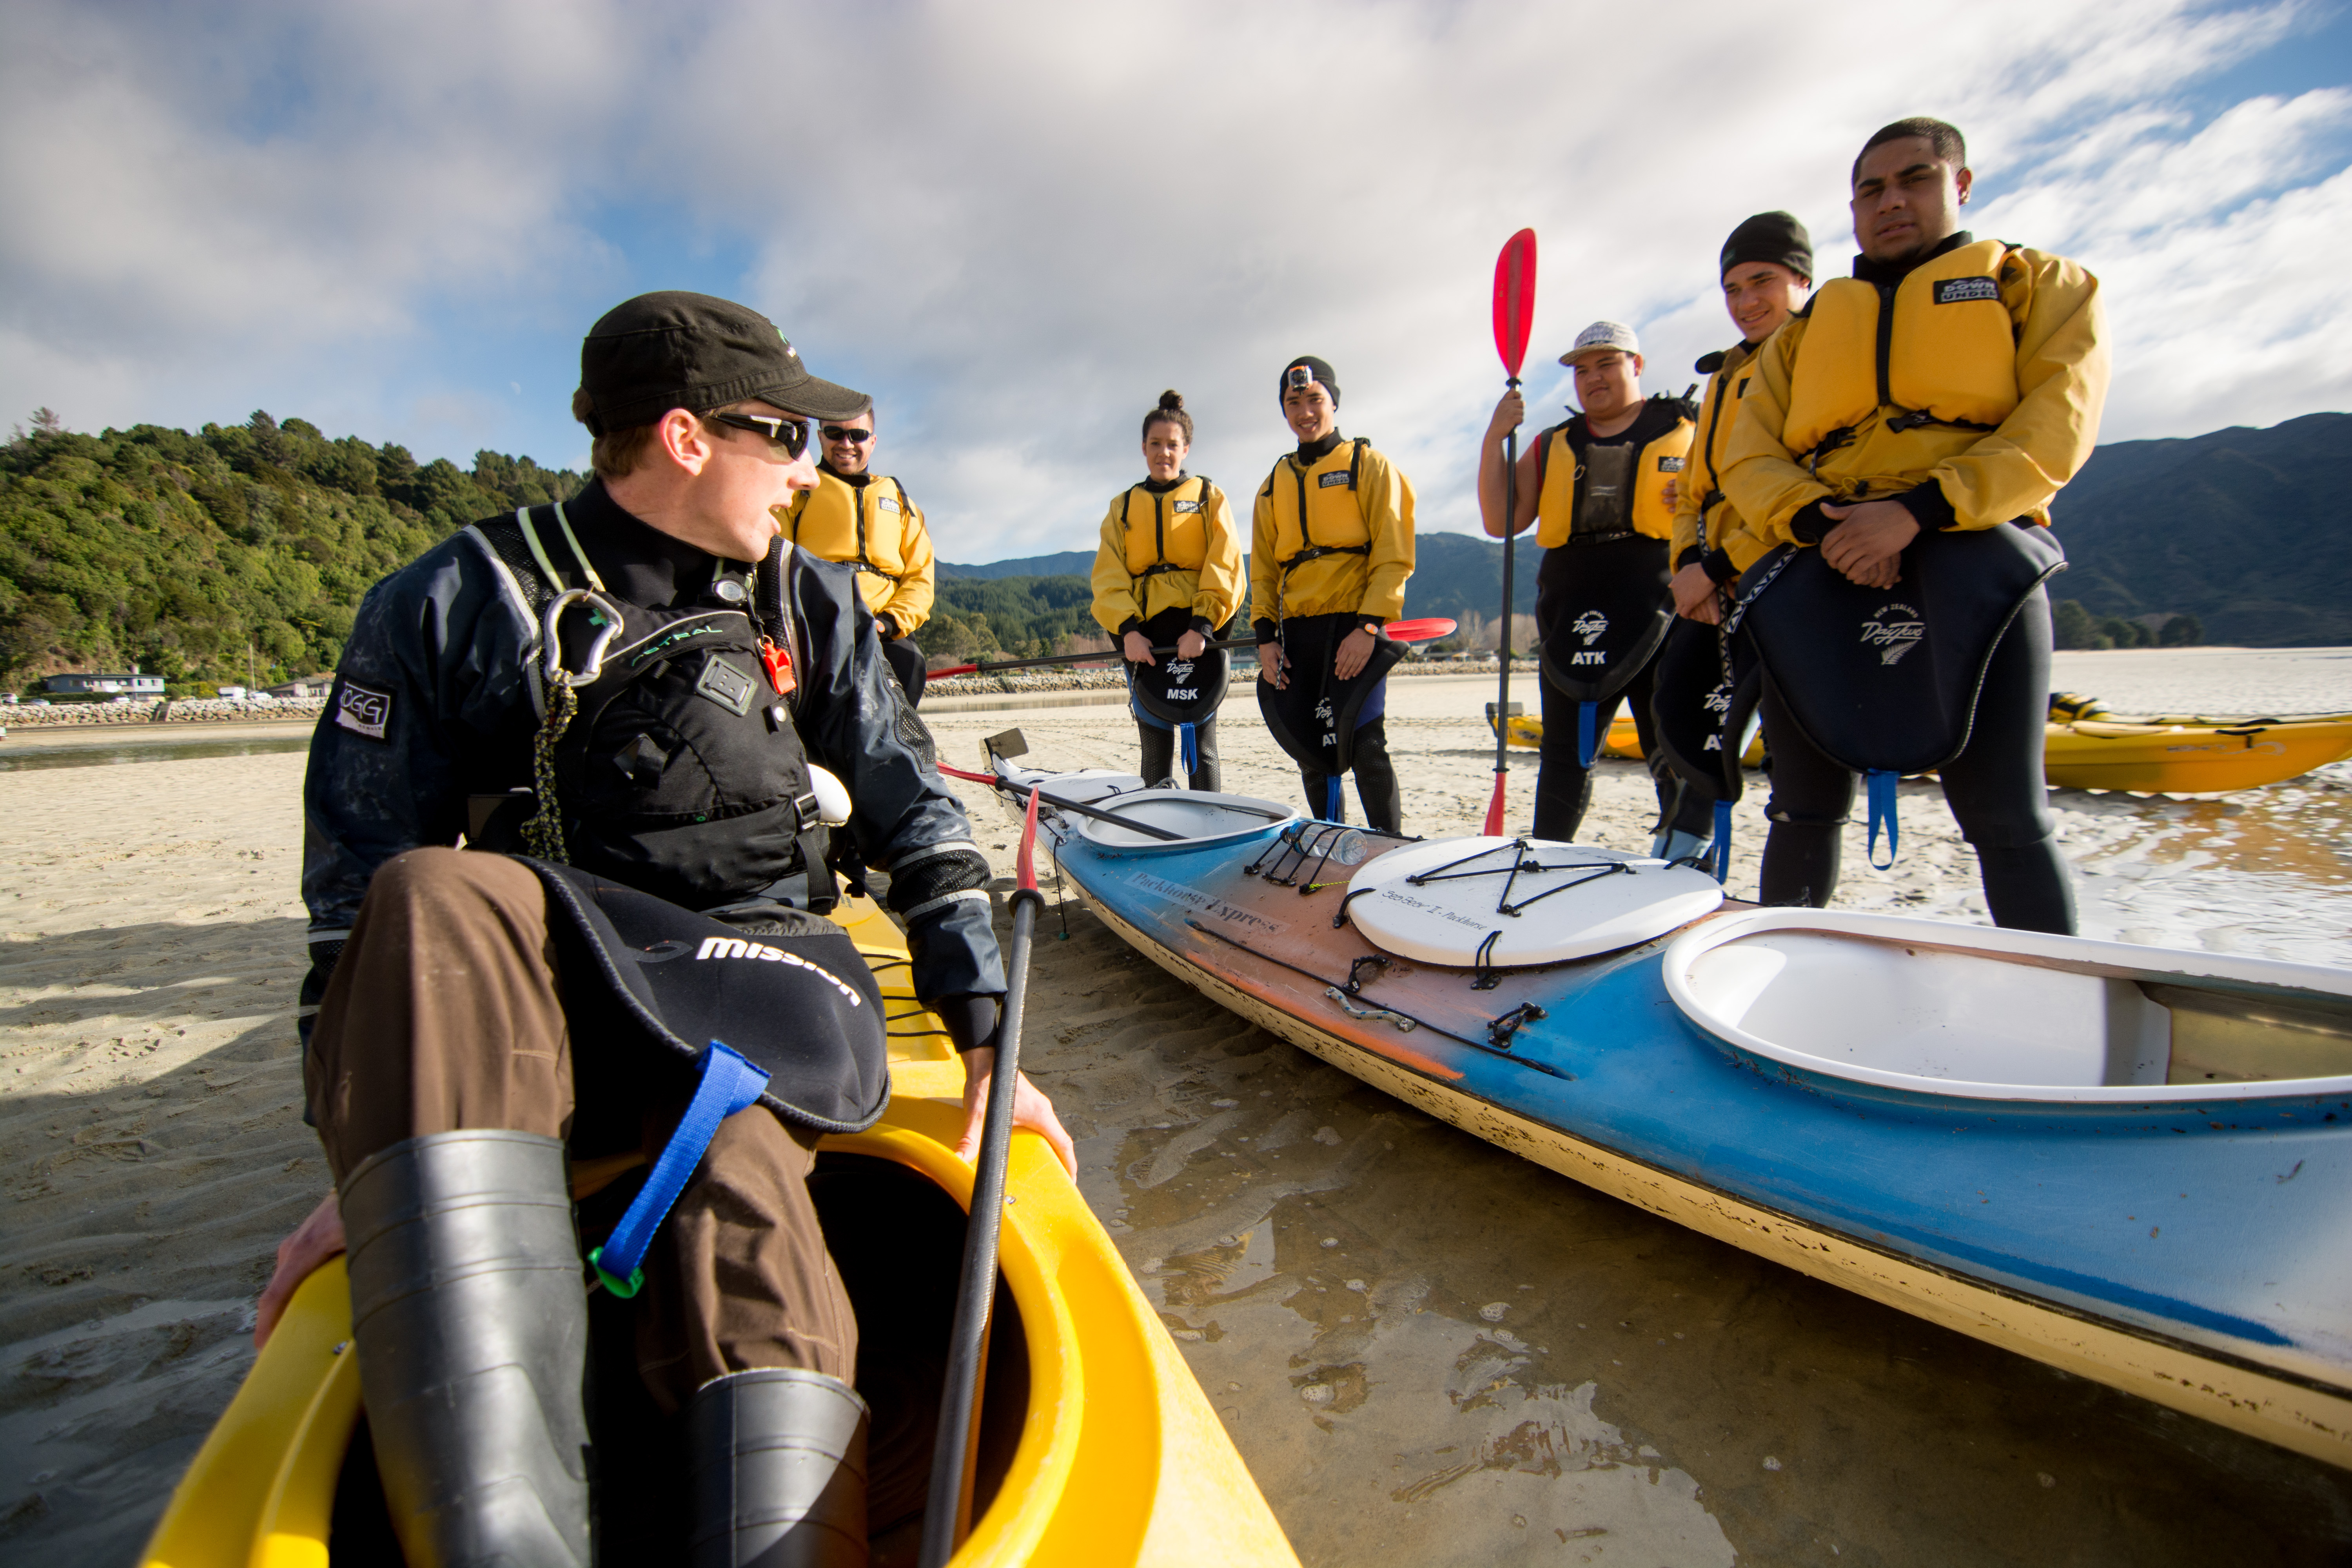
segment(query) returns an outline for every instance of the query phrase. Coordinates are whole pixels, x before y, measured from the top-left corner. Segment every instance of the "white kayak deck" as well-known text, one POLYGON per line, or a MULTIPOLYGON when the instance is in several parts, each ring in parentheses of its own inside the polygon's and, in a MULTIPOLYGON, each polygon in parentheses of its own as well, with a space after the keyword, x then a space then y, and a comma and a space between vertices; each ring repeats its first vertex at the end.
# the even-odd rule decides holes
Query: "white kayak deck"
POLYGON ((2352 1091, 2352 971, 1922 921, 1813 910, 1767 910, 1723 917, 1695 927, 1665 950, 1664 981, 1675 1002, 1693 1022, 1739 1050, 1814 1072, 1916 1092, 1967 1098, 2076 1101, 2210 1100, 2352 1091))
POLYGON ((1433 840, 1393 849, 1357 870, 1349 883, 1347 917, 1371 944, 1398 956, 1431 964, 1494 968, 1546 964, 1597 955, 1646 942, 1717 910, 1722 901, 1721 888, 1706 873, 1648 858, 1587 845, 1528 838, 1470 837, 1433 840))

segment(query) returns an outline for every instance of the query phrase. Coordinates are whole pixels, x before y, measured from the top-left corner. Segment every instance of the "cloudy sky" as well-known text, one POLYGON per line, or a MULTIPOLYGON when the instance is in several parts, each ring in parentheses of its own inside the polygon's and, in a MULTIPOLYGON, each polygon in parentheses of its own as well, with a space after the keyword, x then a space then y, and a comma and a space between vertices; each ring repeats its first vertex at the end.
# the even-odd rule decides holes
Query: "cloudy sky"
POLYGON ((2352 293, 2341 281, 2352 224, 2352 6, 2344 0, 1977 0, 1969 5, 1345 3, 702 5, 492 0, 394 5, 147 5, 8 0, 0 19, 0 425, 48 405, 73 427, 240 421, 255 407, 466 463, 482 447, 583 468, 586 439, 566 413, 585 325, 630 293, 686 287, 742 299, 777 320, 819 373, 877 395, 889 468, 931 513, 944 558, 971 563, 1090 545, 1107 498, 1141 475, 1136 425, 1164 386, 1182 390, 1202 426, 1192 468, 1246 491, 1286 444, 1273 384, 1287 356, 1318 353, 1340 377, 1344 427, 1392 451, 1419 486, 1423 528, 1475 528, 1469 465, 1500 380, 1487 321, 1494 256, 1513 229, 1533 226, 1542 246, 1531 400, 1546 410, 1570 395, 1552 356, 1598 315, 1640 328, 1653 391, 1686 386, 1691 358, 1728 340, 1712 264, 1725 232, 1748 212, 1786 206, 1810 224, 1825 273, 1852 258, 1843 174, 1867 132, 1906 113, 1950 118, 1970 137, 1978 231, 2078 257, 2105 279, 2118 348, 2105 439, 2187 435, 2352 406, 2352 293))

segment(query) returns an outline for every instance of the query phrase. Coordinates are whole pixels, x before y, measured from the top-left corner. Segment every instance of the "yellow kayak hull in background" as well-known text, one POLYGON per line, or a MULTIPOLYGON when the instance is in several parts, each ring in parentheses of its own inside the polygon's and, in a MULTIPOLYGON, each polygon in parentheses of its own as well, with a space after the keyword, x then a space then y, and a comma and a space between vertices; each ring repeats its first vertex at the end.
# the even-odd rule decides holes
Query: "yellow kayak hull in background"
MULTIPOLYGON (((2352 713, 2278 720, 2231 720, 2170 717, 2118 719, 2105 715, 2048 724, 2044 778, 2053 787, 2155 793, 2216 793, 2249 789, 2294 778, 2318 767, 2352 757, 2352 713)), ((1631 715, 1621 712, 1609 729, 1601 755, 1639 761, 1638 736, 1631 715)), ((1509 720, 1509 742, 1514 747, 1540 748, 1543 731, 1541 718, 1521 714, 1509 720)), ((1760 731, 1743 754, 1742 763, 1753 768, 1763 763, 1760 731)))
MULTIPOLYGON (((1013 1142, 1001 1266, 1026 1335, 1030 1385, 1025 1420, 997 1497, 951 1561, 955 1564, 1262 1564, 1296 1566, 1297 1560, 1212 1406, 1101 1226, 1042 1139, 1024 1134, 1013 1142)), ((336 1485, 362 1405, 343 1259, 338 1258, 308 1279, 176 1489, 142 1561, 150 1568, 326 1568, 336 1485)), ((861 899, 838 916, 876 973, 891 1021, 892 1100, 885 1119, 864 1133, 824 1138, 819 1151, 879 1157, 916 1170, 967 1207, 974 1173, 951 1152, 963 1125, 961 1068, 937 1018, 915 1005, 904 936, 878 908, 861 899)))
POLYGON ((2352 713, 2301 719, 2245 721, 2088 718, 2048 726, 2044 775, 2053 786, 2154 793, 2206 793, 2242 790, 2280 782, 2352 756, 2352 713))

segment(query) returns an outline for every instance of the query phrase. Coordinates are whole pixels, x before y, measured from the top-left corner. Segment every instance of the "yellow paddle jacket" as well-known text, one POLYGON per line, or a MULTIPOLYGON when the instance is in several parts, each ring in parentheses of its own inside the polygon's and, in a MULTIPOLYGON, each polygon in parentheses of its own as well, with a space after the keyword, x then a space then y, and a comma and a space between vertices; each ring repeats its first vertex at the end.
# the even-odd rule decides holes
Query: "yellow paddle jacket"
POLYGON ((1239 602, 1243 550, 1225 493, 1204 477, 1181 476, 1170 489, 1157 492, 1149 482, 1137 484, 1112 500, 1101 527, 1097 555, 1091 576, 1094 617, 1114 637, 1174 606, 1187 607, 1195 627, 1207 635, 1229 622, 1239 602))
POLYGON ((827 560, 856 565, 858 586, 868 607, 877 617, 887 614, 901 636, 911 634, 929 618, 935 595, 935 554, 923 515, 893 477, 867 475, 862 486, 820 467, 816 489, 798 494, 790 505, 774 509, 787 537, 797 546, 827 560))
POLYGON ((1741 402, 1756 374, 1751 363, 1759 346, 1743 343, 1701 359, 1696 367, 1710 376, 1700 401, 1700 419, 1689 459, 1678 487, 1671 540, 1671 559, 1675 569, 1699 563, 1717 582, 1733 581, 1770 548, 1748 528, 1723 489, 1727 456, 1741 402))
POLYGON ((1761 347, 1731 437, 1725 487, 1730 500, 1766 544, 1811 542, 1796 521, 1814 503, 1904 497, 1925 526, 1981 529, 2021 518, 2047 524, 2049 503, 2092 453, 2110 375, 2110 351, 2097 279, 2069 259, 1960 233, 1894 284, 1832 279, 1761 347))
POLYGON ((1413 489, 1402 472, 1366 440, 1341 439, 1331 451, 1302 468, 1295 452, 1279 458, 1255 499, 1250 563, 1252 621, 1278 623, 1286 617, 1349 613, 1387 620, 1400 616, 1415 559, 1413 489))

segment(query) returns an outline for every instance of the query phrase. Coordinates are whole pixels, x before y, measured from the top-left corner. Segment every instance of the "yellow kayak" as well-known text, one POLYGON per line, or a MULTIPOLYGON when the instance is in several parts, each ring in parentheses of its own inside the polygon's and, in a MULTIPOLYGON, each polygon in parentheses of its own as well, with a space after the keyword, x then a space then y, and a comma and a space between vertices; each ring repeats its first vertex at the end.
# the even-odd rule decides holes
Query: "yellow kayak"
MULTIPOLYGON (((1213 1408, 1108 1236, 1042 1139, 1024 1133, 1013 1142, 1002 1252, 1003 1280, 1014 1311, 998 1317, 993 1337, 1017 1329, 1025 1356, 994 1348, 980 1419, 973 1525, 953 1564, 1284 1564, 1297 1561, 1213 1408), (1020 1375, 998 1374, 1009 1360, 1020 1375)), ((308 1279, 178 1486, 142 1561, 151 1568, 327 1568, 338 1483, 362 1406, 343 1261, 340 1257, 308 1279)), ((905 938, 877 906, 858 899, 836 913, 875 971, 892 1016, 892 1100, 884 1120, 864 1133, 824 1138, 819 1153, 869 1157, 925 1176, 959 1206, 968 1206, 974 1173, 950 1152, 962 1126, 961 1068, 938 1020, 914 1005, 905 938)))
MULTIPOLYGON (((1600 755, 1624 760, 1641 761, 1639 739, 1634 720, 1629 712, 1621 710, 1612 721, 1600 749, 1600 755)), ((1543 731, 1541 718, 1518 714, 1509 720, 1509 742, 1513 747, 1540 748, 1543 731)), ((1759 735, 1752 739, 1741 760, 1746 766, 1761 766, 1764 748, 1759 735)))
POLYGON ((2121 718, 2083 717, 2048 726, 2044 773, 2052 786, 2156 793, 2201 793, 2242 790, 2289 779, 2352 755, 2352 713, 2295 719, 2232 721, 2188 717, 2121 718))
MULTIPOLYGON (((2045 781, 2055 787, 2155 793, 2208 793, 2242 790, 2294 778, 2318 767, 2352 757, 2352 713, 2247 719, 2188 715, 2113 716, 2088 699, 2054 693, 2045 747, 2045 781)), ((1604 756, 1639 760, 1638 740, 1633 717, 1622 711, 1612 723, 1601 752, 1604 756)), ((1509 741, 1514 747, 1539 748, 1544 726, 1538 717, 1518 715, 1509 720, 1509 741)), ((1742 756, 1746 766, 1761 766, 1764 750, 1759 732, 1742 756)))

